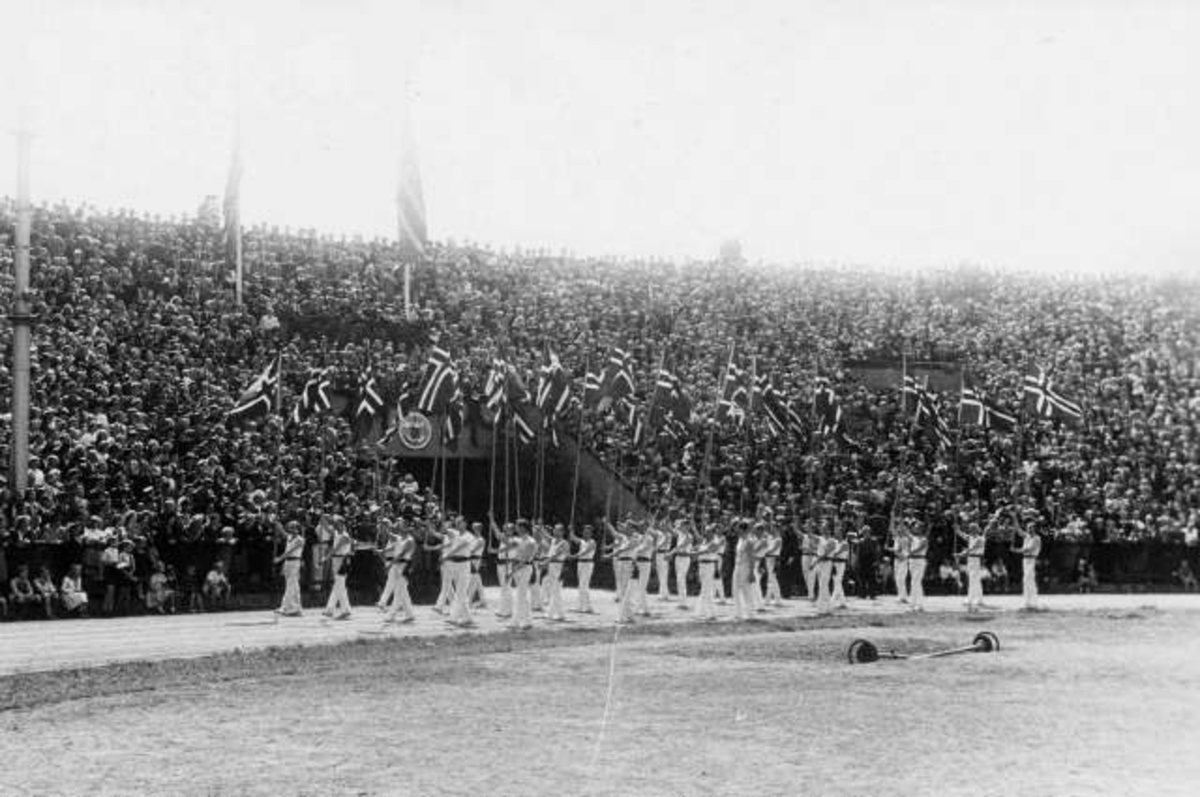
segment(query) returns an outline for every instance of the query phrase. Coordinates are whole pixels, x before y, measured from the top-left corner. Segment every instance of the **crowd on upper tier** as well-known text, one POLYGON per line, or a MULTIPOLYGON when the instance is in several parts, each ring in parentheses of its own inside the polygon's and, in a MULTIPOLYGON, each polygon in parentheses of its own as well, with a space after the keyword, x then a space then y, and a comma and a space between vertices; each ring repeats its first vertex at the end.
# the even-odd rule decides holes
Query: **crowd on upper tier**
MULTIPOLYGON (((33 353, 29 480, 26 491, 0 490, 0 565, 9 570, 25 544, 41 541, 152 541, 207 558, 193 563, 204 573, 222 544, 274 535, 279 523, 325 509, 357 520, 383 489, 374 462, 356 455, 347 422, 338 419, 238 424, 225 416, 238 395, 276 352, 282 352, 284 406, 290 408, 311 366, 334 367, 336 382, 350 391, 368 360, 388 403, 419 377, 433 332, 455 357, 468 403, 477 400, 494 357, 501 354, 533 383, 547 344, 576 378, 600 368, 613 345, 633 351, 640 398, 648 397, 664 353, 692 403, 694 417, 677 436, 634 447, 630 426, 612 413, 587 409, 581 420, 582 440, 658 509, 667 504, 750 514, 763 501, 787 510, 889 514, 903 482, 903 506, 923 516, 946 538, 955 516, 987 513, 1018 498, 1045 531, 1099 541, 1171 539, 1195 543, 1200 512, 1200 375, 1198 365, 1200 282, 1193 278, 1033 275, 965 267, 914 274, 855 268, 776 268, 729 259, 689 263, 576 257, 537 251, 497 251, 471 244, 433 243, 412 279, 416 318, 406 319, 395 244, 259 226, 244 232, 245 304, 236 307, 218 219, 211 205, 182 220, 61 205, 35 208, 32 232, 33 353), (900 356, 954 359, 966 367, 969 381, 1012 410, 1021 406, 1021 377, 1034 362, 1052 372, 1059 389, 1085 406, 1086 422, 1078 428, 1030 419, 1013 435, 956 426, 954 394, 945 396, 956 445, 941 451, 911 432, 897 387, 867 388, 843 366, 849 360, 900 356), (772 436, 759 418, 746 427, 711 424, 731 343, 800 408, 810 405, 817 377, 828 378, 844 409, 851 446, 813 434, 772 436)), ((0 202, 0 304, 11 304, 16 214, 11 199, 0 202)), ((6 413, 12 390, 9 358, 0 367, 0 403, 6 413)), ((12 427, 0 424, 0 461, 9 461, 12 427)))

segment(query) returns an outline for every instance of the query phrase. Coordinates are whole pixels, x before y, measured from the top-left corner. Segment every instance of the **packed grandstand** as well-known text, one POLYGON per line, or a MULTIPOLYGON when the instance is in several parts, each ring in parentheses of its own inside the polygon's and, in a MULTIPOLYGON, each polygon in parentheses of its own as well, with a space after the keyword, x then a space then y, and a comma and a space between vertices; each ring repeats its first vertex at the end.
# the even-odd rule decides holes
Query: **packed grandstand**
MULTIPOLYGON (((214 561, 223 561, 238 592, 269 586, 274 539, 290 519, 315 535, 321 513, 338 513, 362 543, 375 539, 378 518, 447 511, 445 470, 399 461, 379 445, 429 375, 431 351, 446 351, 455 374, 462 435, 493 422, 497 362, 534 406, 551 357, 561 365, 572 395, 530 441, 506 442, 531 474, 546 464, 570 471, 570 460, 545 454, 550 431, 574 441, 637 497, 630 506, 581 507, 537 496, 537 490, 572 490, 571 478, 529 478, 523 512, 518 499, 503 512, 578 524, 628 511, 709 521, 754 516, 767 506, 788 529, 831 515, 870 527, 882 541, 898 511, 927 521, 938 561, 955 564, 955 524, 1012 505, 1071 556, 1049 564, 1047 577, 1070 584, 1089 551, 1102 582, 1167 581, 1186 560, 1194 569, 1200 510, 1199 282, 1187 278, 1033 275, 966 267, 914 274, 855 267, 770 267, 727 255, 708 263, 582 258, 539 251, 498 251, 470 244, 430 244, 413 272, 414 315, 405 313, 400 253, 392 242, 257 227, 244 232, 245 304, 236 307, 219 222, 208 213, 180 220, 62 205, 34 209, 31 257, 35 313, 29 490, 0 492, 0 573, 6 586, 23 564, 58 581, 79 563, 85 589, 102 588, 107 548, 131 550, 141 595, 155 573, 170 573, 181 591, 197 590, 214 561), (278 363, 279 389, 262 417, 240 417, 235 409, 271 362, 278 363), (1028 374, 1046 374, 1074 417, 1029 410, 1028 374), (348 401, 343 413, 303 403, 314 373, 348 401), (369 378, 379 401, 365 430, 355 424, 356 401, 369 378), (995 425, 959 406, 965 390, 985 394, 995 425), (921 365, 942 378, 904 388, 921 365), (612 390, 616 362, 631 379, 628 390, 612 390), (419 493, 402 485, 409 470, 418 474, 419 493)), ((0 207, 0 303, 11 304, 15 210, 8 199, 0 207)), ((471 508, 460 484, 450 508, 483 515, 478 493, 471 508)), ((988 558, 1003 565, 1009 540, 995 540, 988 558)), ((0 425, 1 458, 9 460, 10 428, 0 425)), ((12 393, 5 367, 0 402, 12 393)))

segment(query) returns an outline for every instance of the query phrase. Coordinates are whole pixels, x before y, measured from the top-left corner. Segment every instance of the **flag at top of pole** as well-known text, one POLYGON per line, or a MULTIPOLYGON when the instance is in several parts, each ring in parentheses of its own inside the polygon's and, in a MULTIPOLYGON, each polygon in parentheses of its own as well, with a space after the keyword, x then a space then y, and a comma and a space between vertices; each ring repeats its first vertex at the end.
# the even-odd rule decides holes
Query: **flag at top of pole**
POLYGON ((242 233, 240 219, 240 186, 243 170, 240 151, 240 117, 236 122, 223 205, 224 221, 224 240, 226 264, 233 272, 235 280, 235 293, 237 304, 241 306, 243 295, 243 278, 242 233))
POLYGON ((422 185, 415 145, 406 111, 401 130, 401 145, 397 195, 398 242, 401 256, 406 264, 424 258, 427 241, 426 216, 422 185))

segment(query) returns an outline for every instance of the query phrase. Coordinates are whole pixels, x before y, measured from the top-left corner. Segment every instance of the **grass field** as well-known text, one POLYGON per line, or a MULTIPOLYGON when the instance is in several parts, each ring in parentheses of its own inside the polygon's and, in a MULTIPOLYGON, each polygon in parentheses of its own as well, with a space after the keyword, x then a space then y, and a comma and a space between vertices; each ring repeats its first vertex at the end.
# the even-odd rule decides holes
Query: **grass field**
POLYGON ((0 678, 0 741, 4 762, 0 792, 7 794, 461 794, 480 795, 833 794, 1193 794, 1200 777, 1200 612, 1143 610, 1003 613, 981 624, 959 614, 790 620, 713 626, 694 624, 385 640, 0 678), (923 661, 848 665, 844 649, 855 636, 909 652, 966 644, 983 627, 1000 635, 1002 651, 923 661))

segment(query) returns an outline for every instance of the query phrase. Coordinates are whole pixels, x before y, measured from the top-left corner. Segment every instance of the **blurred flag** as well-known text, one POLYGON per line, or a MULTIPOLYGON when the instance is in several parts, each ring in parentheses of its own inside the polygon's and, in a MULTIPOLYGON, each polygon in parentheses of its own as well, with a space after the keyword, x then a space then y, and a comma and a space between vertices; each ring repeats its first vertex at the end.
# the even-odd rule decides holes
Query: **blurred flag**
POLYGON ((1025 403, 1026 409, 1034 412, 1037 416, 1074 425, 1082 422, 1082 407, 1055 390, 1053 382, 1045 371, 1039 367, 1036 374, 1027 374, 1024 381, 1025 403))
POLYGON ((550 429, 569 404, 571 396, 570 381, 558 357, 546 344, 544 352, 544 361, 539 373, 539 381, 536 399, 536 405, 542 415, 545 428, 550 429))
POLYGON ((328 391, 331 386, 330 369, 324 369, 314 368, 309 370, 308 378, 293 410, 292 420, 297 423, 320 412, 328 412, 332 406, 328 391))
POLYGON ((223 240, 227 267, 237 275, 241 274, 241 235, 240 212, 240 185, 243 171, 240 153, 240 130, 235 134, 228 174, 223 205, 224 225, 223 240))
POLYGON ((738 423, 744 422, 749 398, 745 382, 745 372, 738 362, 735 351, 735 347, 731 345, 728 361, 722 375, 721 388, 721 395, 718 401, 716 418, 719 423, 725 423, 731 421, 738 423))
POLYGON ((435 342, 432 346, 418 390, 416 410, 428 415, 439 415, 443 413, 448 402, 457 388, 457 376, 449 351, 441 347, 435 342))
POLYGON ((239 419, 248 419, 262 416, 278 410, 279 404, 281 355, 277 354, 243 392, 239 397, 233 409, 228 412, 229 417, 239 419))
POLYGON ((424 257, 427 241, 426 215, 421 178, 413 139, 408 121, 406 117, 402 128, 400 162, 397 195, 398 242, 402 258, 410 262, 424 257))
POLYGON ((635 388, 632 353, 618 347, 613 347, 610 353, 607 364, 602 374, 600 386, 596 394, 597 406, 610 404, 634 393, 635 388))
POLYGON ((983 391, 964 386, 961 396, 959 410, 959 423, 963 426, 973 425, 1002 432, 1011 432, 1015 430, 1016 422, 1015 416, 1005 412, 992 402, 983 391))

